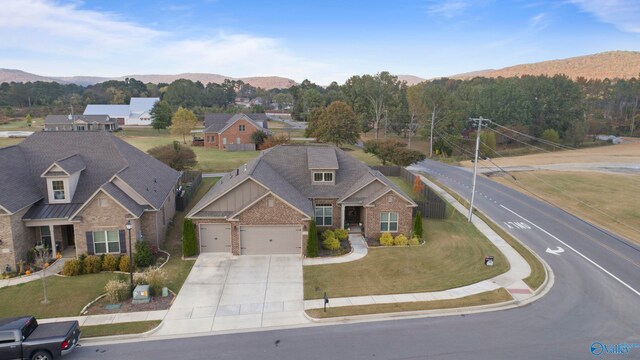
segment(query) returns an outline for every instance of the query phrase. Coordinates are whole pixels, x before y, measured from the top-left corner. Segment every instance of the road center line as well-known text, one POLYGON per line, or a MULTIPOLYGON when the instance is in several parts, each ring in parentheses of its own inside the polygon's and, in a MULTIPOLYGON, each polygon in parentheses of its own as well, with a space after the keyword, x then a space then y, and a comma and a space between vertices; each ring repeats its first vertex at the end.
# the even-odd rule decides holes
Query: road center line
POLYGON ((510 209, 501 204, 500 206, 535 227, 562 244, 580 256, 617 281, 629 289, 637 295, 640 296, 640 292, 636 290, 632 287, 607 270, 566 243, 534 223, 527 219, 510 209))

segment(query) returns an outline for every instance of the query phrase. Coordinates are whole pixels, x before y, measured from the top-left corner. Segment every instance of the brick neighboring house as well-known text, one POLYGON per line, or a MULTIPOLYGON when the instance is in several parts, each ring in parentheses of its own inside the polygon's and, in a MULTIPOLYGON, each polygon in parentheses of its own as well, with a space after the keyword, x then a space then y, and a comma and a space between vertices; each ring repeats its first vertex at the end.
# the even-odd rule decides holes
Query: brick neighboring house
POLYGON ((410 234, 412 226, 412 214, 415 203, 386 177, 334 146, 316 145, 281 145, 264 151, 259 157, 226 175, 198 202, 187 216, 196 224, 201 252, 230 252, 235 255, 252 254, 302 254, 305 248, 309 223, 314 218, 319 229, 342 228, 362 224, 365 237, 377 238, 384 232, 410 234))
POLYGON ((203 130, 204 146, 208 148, 216 148, 220 150, 226 150, 228 145, 237 145, 238 150, 256 150, 255 145, 251 141, 252 134, 256 131, 262 131, 270 134, 267 123, 268 119, 265 114, 248 114, 240 113, 236 114, 214 113, 205 114, 205 129, 203 130))
POLYGON ((116 119, 111 118, 107 115, 47 115, 44 121, 44 131, 115 131, 119 129, 119 125, 116 119))
POLYGON ((165 236, 166 230, 175 212, 174 195, 180 173, 174 170, 108 132, 36 132, 18 145, 0 149, 0 270, 5 271, 7 265, 14 270, 18 261, 27 259, 27 251, 35 246, 43 246, 50 249, 56 246, 62 251, 73 247, 76 254, 128 253, 125 226, 128 220, 132 222, 132 238, 145 240, 156 246, 160 245, 165 236))

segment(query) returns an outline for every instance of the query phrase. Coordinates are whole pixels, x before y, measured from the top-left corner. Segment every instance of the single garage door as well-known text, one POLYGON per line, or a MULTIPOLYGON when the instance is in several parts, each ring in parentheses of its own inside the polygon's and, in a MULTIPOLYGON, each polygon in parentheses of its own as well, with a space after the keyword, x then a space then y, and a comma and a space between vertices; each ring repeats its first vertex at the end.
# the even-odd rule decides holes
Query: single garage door
POLYGON ((283 254, 301 254, 301 247, 302 241, 301 226, 297 225, 293 226, 240 226, 240 243, 242 255, 260 255, 283 254))
POLYGON ((210 252, 232 252, 231 241, 231 228, 230 224, 200 224, 201 253, 210 252))

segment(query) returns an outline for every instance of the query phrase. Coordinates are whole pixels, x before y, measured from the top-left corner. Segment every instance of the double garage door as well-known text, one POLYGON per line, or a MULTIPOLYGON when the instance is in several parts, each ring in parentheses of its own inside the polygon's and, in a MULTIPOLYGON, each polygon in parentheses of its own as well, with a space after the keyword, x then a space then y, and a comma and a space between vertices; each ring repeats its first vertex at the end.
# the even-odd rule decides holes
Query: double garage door
MULTIPOLYGON (((301 228, 298 224, 294 226, 240 226, 240 255, 300 254, 301 254, 302 237, 301 228)), ((232 252, 231 241, 231 224, 200 224, 201 252, 232 252)))

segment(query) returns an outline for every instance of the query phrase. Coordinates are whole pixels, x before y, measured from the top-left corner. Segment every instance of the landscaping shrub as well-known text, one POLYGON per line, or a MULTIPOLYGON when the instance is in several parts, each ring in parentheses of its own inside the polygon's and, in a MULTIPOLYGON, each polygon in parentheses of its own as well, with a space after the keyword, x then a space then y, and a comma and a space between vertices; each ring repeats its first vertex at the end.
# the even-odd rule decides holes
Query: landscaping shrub
POLYGON ((94 255, 90 255, 86 257, 85 258, 83 262, 84 273, 87 274, 92 274, 99 273, 102 269, 102 263, 99 256, 94 255))
POLYGON ((327 237, 323 242, 323 246, 325 249, 334 251, 335 250, 339 250, 341 247, 340 241, 337 238, 333 237, 327 237))
POLYGON ((84 261, 87 256, 86 254, 82 254, 78 257, 80 269, 80 274, 86 274, 86 271, 84 267, 84 261))
POLYGON ((334 231, 330 230, 326 230, 322 233, 322 237, 324 241, 325 240, 329 238, 336 238, 334 231))
POLYGON ((80 260, 78 259, 71 259, 69 260, 68 260, 64 263, 62 273, 66 276, 75 276, 83 274, 81 272, 82 268, 80 264, 80 260))
POLYGON ((102 262, 102 270, 105 271, 115 271, 117 268, 118 262, 115 256, 111 254, 106 254, 102 262))
POLYGON ((127 299, 131 296, 130 292, 129 283, 119 280, 111 280, 105 285, 105 289, 107 300, 111 303, 119 303, 127 299))
POLYGON ((310 220, 308 235, 306 251, 307 257, 318 257, 318 240, 315 220, 310 220))
POLYGON ((420 244, 420 240, 416 237, 412 237, 412 238, 408 240, 408 245, 412 246, 416 246, 420 244))
POLYGON ((197 255, 197 245, 195 231, 195 227, 193 223, 190 219, 185 219, 183 223, 183 232, 182 249, 184 257, 189 257, 197 255))
POLYGON ((394 239, 392 235, 388 232, 386 232, 380 237, 379 241, 382 246, 393 246, 394 244, 394 239))
POLYGON ((416 216, 414 220, 413 227, 413 236, 419 238, 417 239, 422 239, 423 235, 422 219, 421 212, 417 210, 416 216))
POLYGON ((151 266, 154 262, 154 257, 148 242, 142 240, 136 242, 135 247, 134 260, 134 264, 139 268, 151 266))
POLYGON ((336 237, 340 240, 346 240, 348 237, 348 230, 344 229, 336 229, 334 232, 336 237))
POLYGON ((407 238, 404 234, 400 234, 396 236, 393 242, 394 245, 397 246, 405 246, 408 244, 408 240, 407 238))
POLYGON ((125 272, 129 272, 130 270, 130 265, 129 256, 125 254, 126 255, 121 256, 120 258, 119 265, 118 267, 120 271, 125 272))
POLYGON ((162 288, 166 286, 167 281, 168 277, 166 271, 161 268, 151 268, 145 272, 146 284, 150 286, 151 295, 156 296, 161 295, 162 288))

